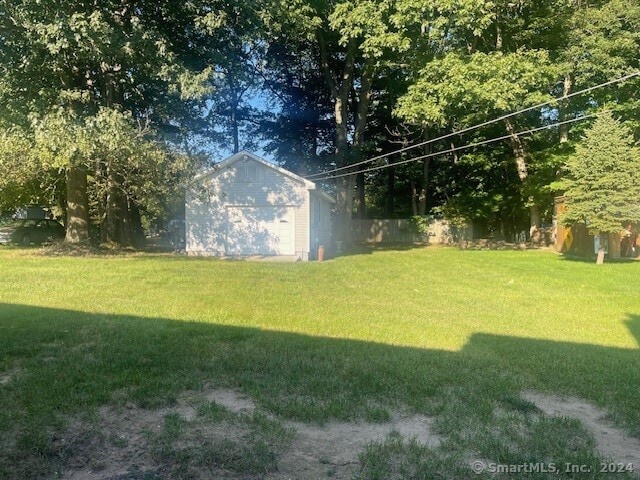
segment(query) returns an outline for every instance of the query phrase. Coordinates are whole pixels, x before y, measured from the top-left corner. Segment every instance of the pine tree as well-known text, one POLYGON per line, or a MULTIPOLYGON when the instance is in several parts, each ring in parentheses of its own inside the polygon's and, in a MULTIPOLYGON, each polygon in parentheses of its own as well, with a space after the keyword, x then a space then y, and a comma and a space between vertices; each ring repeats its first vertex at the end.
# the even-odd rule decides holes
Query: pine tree
MULTIPOLYGON (((583 223, 600 234, 609 233, 619 233, 626 224, 640 222, 640 149, 636 146, 631 131, 608 113, 602 113, 586 133, 584 139, 577 147, 575 153, 568 160, 566 166, 569 175, 565 183, 566 211, 561 220, 566 224, 583 223)), ((601 246, 596 263, 602 263, 605 249, 601 246)))

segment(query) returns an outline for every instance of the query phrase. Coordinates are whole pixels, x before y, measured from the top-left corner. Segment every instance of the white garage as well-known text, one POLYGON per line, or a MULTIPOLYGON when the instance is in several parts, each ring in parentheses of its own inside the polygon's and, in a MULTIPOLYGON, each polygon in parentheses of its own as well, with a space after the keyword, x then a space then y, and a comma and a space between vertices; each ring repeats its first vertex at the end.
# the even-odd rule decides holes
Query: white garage
POLYGON ((211 170, 196 177, 191 183, 187 193, 185 215, 187 253, 194 255, 239 256, 284 256, 307 260, 314 257, 319 245, 328 246, 330 239, 330 209, 334 200, 313 183, 248 152, 240 152, 215 165, 211 170))

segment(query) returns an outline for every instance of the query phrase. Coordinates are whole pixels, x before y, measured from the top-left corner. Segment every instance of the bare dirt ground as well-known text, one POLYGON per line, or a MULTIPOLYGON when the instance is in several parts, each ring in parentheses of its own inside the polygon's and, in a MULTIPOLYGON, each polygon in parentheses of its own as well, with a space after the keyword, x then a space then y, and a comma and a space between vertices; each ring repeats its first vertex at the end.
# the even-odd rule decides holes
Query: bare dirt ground
POLYGON ((640 474, 640 440, 627 434, 621 429, 615 426, 609 421, 607 412, 579 398, 567 397, 562 397, 554 395, 547 395, 531 391, 523 392, 523 398, 533 403, 544 413, 551 416, 560 416, 578 419, 593 435, 596 443, 596 447, 600 454, 615 463, 633 464, 636 472, 640 474))
MULTIPOLYGON (((430 448, 437 448, 442 440, 433 430, 433 419, 422 415, 412 415, 397 411, 391 413, 391 420, 385 423, 349 422, 329 422, 325 426, 277 419, 260 411, 251 398, 229 389, 210 389, 203 392, 187 392, 180 397, 174 406, 155 410, 147 410, 129 404, 119 407, 105 407, 99 410, 96 418, 72 419, 68 429, 55 440, 57 450, 64 460, 59 473, 61 477, 70 480, 155 480, 174 477, 171 468, 159 461, 154 440, 161 437, 167 416, 178 418, 186 426, 179 441, 183 451, 198 448, 203 439, 242 441, 247 438, 247 428, 230 422, 214 423, 204 421, 198 409, 201 405, 215 405, 238 418, 249 418, 258 414, 277 422, 292 435, 277 455, 277 467, 260 473, 237 472, 223 465, 212 469, 203 468, 199 465, 189 471, 188 478, 216 478, 234 480, 264 479, 271 480, 316 480, 353 478, 359 467, 359 456, 371 442, 383 442, 392 431, 430 448)), ((597 449, 603 457, 617 463, 634 464, 636 471, 640 465, 640 441, 610 423, 606 412, 581 399, 546 395, 527 390, 522 397, 533 403, 546 415, 576 418, 594 435, 597 449)))
MULTIPOLYGON (((141 409, 130 405, 115 409, 110 407, 101 409, 97 420, 92 428, 87 428, 88 421, 74 420, 65 434, 56 440, 58 451, 67 452, 64 471, 60 472, 66 480, 150 480, 165 478, 151 452, 150 438, 161 433, 165 417, 169 414, 178 414, 184 421, 198 423, 197 410, 194 406, 194 398, 216 403, 233 413, 251 415, 256 411, 256 406, 251 399, 232 390, 220 389, 197 394, 184 394, 174 407, 151 410, 141 409)), ((388 423, 362 423, 330 422, 323 426, 283 420, 282 425, 294 432, 290 445, 278 459, 278 472, 265 473, 259 477, 274 480, 288 480, 343 479, 352 478, 358 466, 358 456, 370 442, 383 441, 393 430, 406 438, 414 438, 424 446, 437 447, 441 439, 432 431, 430 418, 422 415, 407 415, 395 411, 388 423)), ((226 437, 240 437, 241 433, 225 425, 217 435, 226 437)), ((257 476, 218 472, 216 478, 255 478, 257 476)), ((202 478, 209 478, 206 472, 202 472, 202 478)))

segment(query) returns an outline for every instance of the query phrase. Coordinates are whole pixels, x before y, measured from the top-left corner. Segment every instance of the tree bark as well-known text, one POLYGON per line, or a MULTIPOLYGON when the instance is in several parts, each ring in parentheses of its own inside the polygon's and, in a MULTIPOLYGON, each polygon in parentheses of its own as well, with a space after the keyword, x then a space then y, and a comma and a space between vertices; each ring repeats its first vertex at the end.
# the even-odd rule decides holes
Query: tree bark
MULTIPOLYGON (((567 98, 571 92, 573 85, 573 75, 570 73, 566 73, 564 78, 563 87, 563 99, 560 103, 559 110, 559 118, 561 122, 567 120, 568 99, 567 98)), ((560 126, 560 135, 559 142, 564 143, 568 142, 569 138, 569 124, 564 124, 560 126)))
POLYGON ((417 188, 415 182, 411 182, 411 197, 412 215, 417 217, 418 213, 418 207, 417 196, 418 198, 417 188))
MULTIPOLYGON (((323 36, 319 33, 318 40, 320 48, 321 62, 324 75, 334 100, 335 128, 335 151, 336 163, 340 168, 349 165, 358 153, 362 145, 367 119, 371 94, 372 75, 366 64, 362 66, 362 72, 359 78, 359 92, 353 116, 349 115, 349 101, 356 84, 355 77, 357 44, 354 38, 347 44, 342 62, 343 66, 338 78, 334 76, 323 36), (354 118, 351 141, 349 137, 350 128, 348 123, 350 118, 354 118)), ((356 172, 346 170, 346 176, 338 178, 337 185, 336 220, 336 239, 342 242, 346 248, 352 241, 351 227, 356 183, 356 172)))
POLYGON ((427 211, 427 195, 429 184, 429 172, 430 162, 431 158, 427 158, 423 160, 422 181, 422 188, 418 196, 418 215, 425 216, 427 211))
POLYGON ((527 165, 524 146, 520 138, 517 134, 515 127, 509 119, 505 119, 506 128, 509 135, 516 163, 517 171, 520 181, 525 182, 528 177, 528 169, 527 165))
MULTIPOLYGON (((345 247, 351 242, 351 223, 353 212, 353 208, 355 181, 355 174, 351 173, 338 179, 337 190, 336 215, 336 234, 337 240, 341 241, 345 247)), ((336 156, 338 160, 336 163, 341 166, 345 166, 349 163, 348 158, 348 136, 347 117, 348 113, 345 99, 341 95, 335 99, 335 118, 336 140, 336 156)))
MULTIPOLYGON (((510 119, 505 119, 505 123, 507 131, 510 137, 512 148, 516 162, 517 172, 523 188, 526 188, 528 180, 528 168, 526 160, 526 155, 524 145, 510 119)), ((540 220, 539 207, 535 205, 533 196, 528 197, 530 216, 530 228, 529 233, 530 239, 534 237, 540 220)))
MULTIPOLYGON (((89 242, 89 227, 88 188, 87 171, 85 167, 81 165, 70 165, 65 168, 66 182, 66 200, 67 206, 65 243, 78 244, 89 242)), ((61 73, 60 80, 65 89, 72 89, 82 84, 82 79, 71 75, 66 71, 61 73)), ((76 100, 72 100, 67 106, 67 110, 78 113, 82 111, 82 105, 76 100)))
MULTIPOLYGON (((357 97, 356 115, 353 142, 353 146, 354 152, 360 152, 361 148, 364 143, 364 136, 371 97, 371 88, 373 80, 371 73, 365 64, 361 79, 360 91, 357 97)), ((361 220, 365 218, 365 173, 358 173, 356 178, 358 205, 358 215, 361 220)), ((360 170, 365 169, 367 165, 361 165, 360 170)))
POLYGON ((69 166, 66 171, 67 193, 67 220, 65 241, 72 244, 79 244, 88 242, 89 238, 89 218, 87 188, 87 172, 85 168, 80 166, 69 166))

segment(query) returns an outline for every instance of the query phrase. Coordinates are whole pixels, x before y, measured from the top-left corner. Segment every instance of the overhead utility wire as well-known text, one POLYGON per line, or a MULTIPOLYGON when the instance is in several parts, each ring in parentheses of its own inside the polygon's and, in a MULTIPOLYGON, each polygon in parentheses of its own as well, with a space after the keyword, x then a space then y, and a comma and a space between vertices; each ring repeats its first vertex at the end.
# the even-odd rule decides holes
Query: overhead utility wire
POLYGON ((529 130, 503 136, 470 144, 464 145, 447 150, 431 153, 392 163, 381 165, 356 172, 352 172, 335 175, 330 175, 313 180, 318 181, 340 178, 351 175, 355 173, 365 173, 414 162, 420 160, 454 152, 460 150, 484 145, 511 138, 513 136, 520 136, 551 128, 584 120, 597 116, 605 112, 599 112, 556 123, 534 128, 529 130))
POLYGON ((561 101, 607 86, 627 80, 640 75, 640 71, 636 71, 619 78, 612 80, 560 97, 514 112, 506 114, 479 124, 432 139, 383 154, 352 164, 314 174, 308 175, 305 178, 312 180, 321 180, 313 178, 348 169, 406 151, 429 144, 484 127, 505 119, 561 101))

